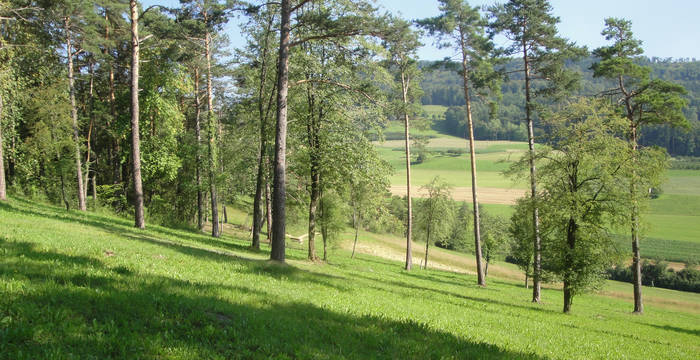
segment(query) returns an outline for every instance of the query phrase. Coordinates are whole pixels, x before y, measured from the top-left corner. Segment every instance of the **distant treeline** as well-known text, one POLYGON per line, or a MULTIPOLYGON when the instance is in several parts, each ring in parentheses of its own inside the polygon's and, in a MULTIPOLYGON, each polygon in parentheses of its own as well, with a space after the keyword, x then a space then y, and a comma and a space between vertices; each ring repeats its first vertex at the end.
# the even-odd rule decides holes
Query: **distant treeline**
MULTIPOLYGON (((643 285, 670 289, 700 293, 700 271, 692 268, 692 264, 684 269, 678 271, 668 268, 668 264, 664 262, 658 262, 654 263, 646 261, 642 265, 642 281, 643 285)), ((609 279, 620 281, 633 283, 633 274, 631 268, 621 265, 608 270, 609 279)))
MULTIPOLYGON (((667 126, 646 127, 642 132, 641 143, 646 146, 655 145, 666 148, 672 156, 700 156, 700 95, 700 62, 693 59, 681 59, 639 58, 640 63, 653 69, 653 77, 670 81, 684 86, 688 93, 689 106, 683 111, 691 124, 691 129, 674 129, 667 126)), ((508 81, 503 82, 501 89, 501 98, 474 96, 475 137, 479 140, 504 140, 521 141, 526 140, 526 129, 524 123, 524 81, 520 73, 511 73, 508 81)), ((444 117, 434 119, 433 127, 438 130, 456 136, 465 136, 464 117, 464 97, 460 78, 457 73, 444 67, 437 66, 432 62, 420 62, 424 72, 422 87, 424 94, 421 100, 424 105, 441 105, 449 107, 444 117)), ((590 57, 577 62, 570 62, 567 66, 581 73, 580 95, 594 96, 613 86, 606 80, 592 77, 590 67, 596 59, 590 57)), ((506 71, 516 68, 521 60, 513 60, 505 65, 506 71)), ((537 128, 540 133, 543 129, 537 128)))

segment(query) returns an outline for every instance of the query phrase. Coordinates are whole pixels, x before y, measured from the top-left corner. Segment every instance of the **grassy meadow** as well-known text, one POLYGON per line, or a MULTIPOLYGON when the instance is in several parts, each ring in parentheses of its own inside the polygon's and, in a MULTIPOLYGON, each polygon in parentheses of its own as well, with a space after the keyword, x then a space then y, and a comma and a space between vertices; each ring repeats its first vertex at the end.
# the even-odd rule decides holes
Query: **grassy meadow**
MULTIPOLYGON (((488 288, 475 287, 475 277, 465 268, 463 273, 433 269, 403 272, 401 262, 361 252, 351 260, 345 241, 332 251, 329 263, 307 263, 304 249, 293 243, 288 252, 288 266, 270 263, 265 244, 260 252, 249 249, 245 228, 227 225, 221 240, 197 232, 152 226, 145 230, 133 229, 131 220, 106 214, 81 213, 13 197, 0 207, 0 359, 124 358, 164 359, 295 358, 307 359, 374 358, 400 359, 453 358, 595 359, 624 358, 688 359, 700 357, 700 295, 647 287, 644 291, 647 299, 645 316, 631 315, 628 284, 610 282, 600 293, 575 297, 572 315, 561 314, 561 290, 546 287, 541 305, 529 303, 530 291, 509 276, 507 265, 494 265, 488 288)), ((401 239, 363 233, 360 242, 365 248, 388 249, 401 239)), ((436 249, 430 259, 448 264, 449 258, 471 260, 463 255, 436 249)), ((231 209, 231 220, 244 219, 246 215, 231 209)))

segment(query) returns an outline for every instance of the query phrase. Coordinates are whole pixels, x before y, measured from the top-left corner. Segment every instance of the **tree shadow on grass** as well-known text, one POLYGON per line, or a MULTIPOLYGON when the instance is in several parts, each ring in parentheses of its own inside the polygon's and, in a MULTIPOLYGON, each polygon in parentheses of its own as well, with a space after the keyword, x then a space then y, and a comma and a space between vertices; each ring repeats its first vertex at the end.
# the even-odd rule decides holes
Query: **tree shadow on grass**
POLYGON ((6 281, 23 281, 22 291, 9 290, 0 300, 0 354, 9 358, 170 358, 349 358, 353 359, 380 358, 394 359, 471 358, 543 358, 533 355, 507 351, 493 345, 472 342, 410 320, 395 320, 384 317, 351 315, 305 303, 286 301, 278 296, 240 284, 225 286, 192 283, 188 281, 110 268, 99 260, 40 250, 30 244, 1 241, 5 256, 0 259, 0 278, 6 281), (93 271, 109 281, 72 281, 77 274, 89 275, 93 271), (26 266, 13 266, 21 255, 26 266))
POLYGON ((659 329, 667 331, 672 331, 684 334, 686 334, 700 337, 700 329, 688 329, 674 326, 666 325, 659 325, 647 323, 641 323, 644 325, 650 326, 659 329))

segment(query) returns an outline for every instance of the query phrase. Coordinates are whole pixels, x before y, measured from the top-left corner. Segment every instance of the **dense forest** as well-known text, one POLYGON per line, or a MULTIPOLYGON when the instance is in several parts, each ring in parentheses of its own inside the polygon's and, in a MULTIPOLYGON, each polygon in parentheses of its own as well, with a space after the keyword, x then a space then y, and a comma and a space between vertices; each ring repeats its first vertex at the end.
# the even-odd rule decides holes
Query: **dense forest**
MULTIPOLYGON (((688 106, 683 110, 685 115, 691 122, 691 127, 687 129, 673 128, 667 125, 659 125, 644 129, 640 138, 640 143, 646 145, 654 145, 666 148, 671 155, 684 156, 700 156, 700 61, 693 59, 667 59, 639 57, 636 63, 652 68, 651 77, 666 80, 683 85, 687 92, 688 106)), ((526 130, 522 121, 524 98, 524 79, 520 73, 510 73, 522 60, 511 60, 503 66, 503 70, 509 74, 509 79, 501 85, 501 98, 476 98, 474 112, 480 121, 475 124, 475 135, 478 140, 506 140, 523 141, 527 139, 526 130)), ((464 99, 459 75, 450 69, 450 64, 445 65, 440 62, 430 62, 422 61, 421 66, 424 70, 421 86, 424 92, 421 101, 424 105, 440 105, 448 107, 444 118, 435 119, 433 126, 441 131, 457 136, 465 137, 464 99)), ((566 67, 581 75, 581 85, 578 95, 589 96, 599 95, 614 85, 607 80, 593 77, 591 66, 598 60, 592 56, 581 60, 567 62, 566 67)), ((535 124, 542 131, 537 120, 535 124)))

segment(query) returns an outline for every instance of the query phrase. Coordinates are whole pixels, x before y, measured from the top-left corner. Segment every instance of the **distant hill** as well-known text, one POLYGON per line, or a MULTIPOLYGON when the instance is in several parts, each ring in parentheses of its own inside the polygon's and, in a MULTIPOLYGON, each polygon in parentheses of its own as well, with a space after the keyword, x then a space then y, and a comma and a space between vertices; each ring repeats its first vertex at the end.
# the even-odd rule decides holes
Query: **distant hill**
MULTIPOLYGON (((677 156, 700 156, 700 61, 685 59, 640 58, 639 63, 653 67, 653 78, 661 78, 684 86, 688 92, 689 105, 684 111, 692 126, 691 130, 672 129, 667 126, 657 126, 643 130, 641 141, 643 145, 657 145, 666 148, 670 154, 677 156)), ((502 96, 501 100, 491 99, 475 99, 474 113, 475 119, 475 135, 478 140, 508 140, 521 141, 526 139, 526 130, 523 123, 524 105, 524 82, 522 75, 515 73, 501 86, 502 96)), ((423 105, 440 105, 449 107, 443 117, 433 115, 435 129, 456 136, 464 136, 464 101, 460 78, 458 74, 443 67, 435 67, 433 62, 422 61, 421 66, 424 71, 424 78, 421 84, 424 92, 422 99, 423 105)), ((590 67, 596 59, 591 57, 566 65, 582 74, 581 95, 593 96, 612 86, 606 80, 593 78, 590 67)), ((515 68, 522 60, 514 60, 507 64, 507 68, 515 68)))

